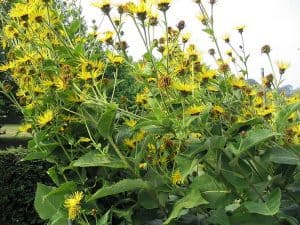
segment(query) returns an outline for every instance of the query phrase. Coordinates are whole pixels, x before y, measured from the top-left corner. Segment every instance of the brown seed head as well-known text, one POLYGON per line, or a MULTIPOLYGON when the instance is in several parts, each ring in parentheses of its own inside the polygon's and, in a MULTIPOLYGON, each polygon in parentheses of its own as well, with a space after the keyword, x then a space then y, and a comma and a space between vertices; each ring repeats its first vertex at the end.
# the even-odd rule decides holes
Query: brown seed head
POLYGON ((261 53, 269 54, 271 50, 271 47, 268 45, 264 45, 261 49, 261 53))

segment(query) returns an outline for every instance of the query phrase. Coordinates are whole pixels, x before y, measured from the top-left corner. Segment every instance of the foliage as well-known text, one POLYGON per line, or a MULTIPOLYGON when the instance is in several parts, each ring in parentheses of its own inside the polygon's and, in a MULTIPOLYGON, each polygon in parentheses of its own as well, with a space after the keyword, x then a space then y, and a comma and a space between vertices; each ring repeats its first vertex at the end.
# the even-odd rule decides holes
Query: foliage
MULTIPOLYGON (((51 1, 32 0, 15 4, 10 13, 3 31, 3 44, 11 47, 9 62, 0 67, 2 71, 10 70, 15 81, 18 85, 17 99, 13 99, 25 116, 23 131, 32 133, 33 139, 28 145, 31 150, 24 160, 42 159, 53 164, 48 173, 55 185, 38 184, 35 201, 35 207, 39 215, 51 225, 70 224, 212 224, 226 225, 247 224, 299 224, 299 153, 300 147, 299 95, 286 96, 279 90, 289 64, 280 62, 277 71, 263 78, 262 85, 252 85, 247 82, 248 74, 247 63, 249 56, 245 49, 243 26, 237 28, 237 33, 241 38, 240 51, 236 49, 228 36, 223 39, 232 50, 226 57, 222 52, 214 30, 213 10, 216 1, 208 2, 212 14, 208 13, 206 4, 195 0, 201 12, 199 19, 216 48, 208 51, 217 63, 211 66, 205 63, 196 46, 190 43, 188 36, 184 32, 184 21, 180 21, 175 29, 168 26, 167 16, 170 0, 159 0, 154 4, 144 1, 123 4, 113 8, 109 1, 99 1, 94 4, 112 24, 113 31, 106 31, 99 35, 94 31, 87 35, 80 31, 80 22, 75 19, 67 27, 60 8, 51 1), (146 52, 141 60, 135 62, 127 53, 127 44, 122 35, 126 19, 132 20, 145 46, 146 52), (130 81, 133 88, 120 94, 122 82, 130 81), (159 24, 165 30, 160 38, 155 36, 159 24), (235 74, 231 67, 240 68, 239 74, 235 74), (118 11, 117 19, 112 18, 113 11, 118 11)), ((271 48, 267 45, 261 49, 271 62, 271 48)))
POLYGON ((11 149, 0 151, 0 191, 1 189, 0 206, 1 216, 0 220, 1 224, 33 225, 44 224, 35 211, 33 206, 34 198, 34 193, 36 189, 36 182, 42 182, 49 185, 51 184, 50 180, 46 173, 46 172, 50 164, 42 161, 26 162, 21 162, 20 159, 28 152, 19 148, 17 149, 11 149))

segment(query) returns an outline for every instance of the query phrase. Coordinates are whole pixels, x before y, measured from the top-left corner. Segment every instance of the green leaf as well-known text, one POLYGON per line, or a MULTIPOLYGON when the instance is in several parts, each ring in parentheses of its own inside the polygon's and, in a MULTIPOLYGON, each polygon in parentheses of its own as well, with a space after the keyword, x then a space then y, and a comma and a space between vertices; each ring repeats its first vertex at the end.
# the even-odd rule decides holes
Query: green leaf
POLYGON ((266 216, 255 214, 256 215, 252 214, 243 212, 238 212, 240 213, 235 213, 232 217, 231 215, 229 219, 231 225, 279 225, 276 220, 276 219, 270 216, 266 216))
POLYGON ((275 119, 275 123, 277 128, 277 131, 280 132, 285 128, 288 123, 287 123, 289 116, 293 113, 298 110, 300 110, 300 103, 296 103, 284 107, 278 112, 275 119))
POLYGON ((50 168, 47 170, 47 173, 54 183, 58 186, 59 186, 59 178, 57 173, 56 166, 54 166, 50 168))
POLYGON ((247 133, 247 136, 241 140, 241 143, 237 152, 235 152, 236 156, 236 159, 238 159, 240 155, 251 148, 260 144, 272 138, 277 135, 281 135, 278 133, 272 132, 272 130, 266 129, 253 129, 247 133))
POLYGON ((46 159, 48 155, 48 152, 46 151, 38 151, 34 152, 31 152, 26 155, 25 158, 22 159, 22 161, 38 160, 42 159, 46 159))
POLYGON ((64 200, 64 196, 59 194, 51 196, 52 197, 46 198, 48 194, 56 189, 55 187, 47 186, 43 184, 39 183, 38 182, 35 197, 34 206, 37 212, 41 218, 45 220, 51 218, 57 212, 59 207, 63 204, 64 200))
POLYGON ((228 217, 224 209, 220 208, 218 209, 217 210, 213 212, 213 214, 209 217, 208 222, 215 224, 222 225, 231 225, 228 217))
POLYGON ((224 196, 229 194, 230 192, 223 183, 218 182, 215 178, 207 174, 203 174, 203 175, 196 177, 191 185, 191 188, 200 191, 205 199, 209 201, 209 206, 214 207, 212 208, 219 206, 218 204, 219 200, 223 200, 224 196))
POLYGON ((300 156, 298 155, 290 149, 272 149, 269 154, 269 160, 272 162, 280 164, 295 165, 300 165, 300 156))
POLYGON ((88 152, 77 160, 74 161, 73 164, 74 167, 100 167, 119 168, 126 168, 126 166, 122 161, 107 154, 100 153, 96 152, 88 152))
POLYGON ((148 182, 144 181, 141 179, 124 179, 108 187, 104 187, 100 189, 94 194, 93 193, 92 197, 87 200, 87 202, 91 201, 108 196, 117 194, 122 193, 128 191, 132 191, 140 189, 146 189, 150 188, 150 184, 148 182))
POLYGON ((180 154, 175 157, 175 161, 180 172, 184 180, 188 175, 192 173, 194 169, 198 162, 198 160, 197 158, 193 158, 185 156, 184 154, 180 154))
POLYGON ((233 134, 240 131, 241 129, 246 130, 247 130, 252 126, 258 124, 262 124, 263 122, 264 121, 260 118, 253 118, 255 119, 251 119, 243 122, 235 123, 226 131, 226 134, 233 134))
POLYGON ((106 111, 103 113, 99 121, 98 126, 98 130, 101 135, 105 138, 107 138, 111 136, 114 127, 114 123, 116 115, 117 109, 117 105, 115 104, 109 104, 107 107, 106 111))
POLYGON ((109 223, 110 210, 109 210, 98 220, 96 225, 108 225, 109 223))
POLYGON ((50 224, 48 225, 67 225, 68 223, 67 215, 61 211, 60 210, 54 215, 53 215, 50 221, 50 224))
POLYGON ((253 202, 245 202, 244 205, 250 213, 255 213, 268 216, 275 215, 279 210, 281 198, 281 192, 279 188, 278 188, 274 190, 273 190, 268 198, 265 203, 259 202, 261 203, 253 202))
POLYGON ((172 211, 167 219, 163 224, 165 225, 168 224, 174 219, 178 217, 183 209, 188 209, 196 207, 200 205, 207 204, 208 202, 204 199, 199 191, 193 189, 184 197, 176 202, 174 206, 172 211))
POLYGON ((67 182, 63 184, 51 191, 47 194, 44 197, 44 199, 50 198, 51 196, 58 195, 63 196, 61 195, 70 194, 72 191, 73 193, 76 189, 76 185, 75 182, 71 181, 69 182, 67 182))
POLYGON ((151 209, 158 208, 159 206, 159 201, 157 197, 157 194, 153 191, 142 190, 141 192, 140 190, 138 197, 138 201, 141 206, 146 209, 151 209))

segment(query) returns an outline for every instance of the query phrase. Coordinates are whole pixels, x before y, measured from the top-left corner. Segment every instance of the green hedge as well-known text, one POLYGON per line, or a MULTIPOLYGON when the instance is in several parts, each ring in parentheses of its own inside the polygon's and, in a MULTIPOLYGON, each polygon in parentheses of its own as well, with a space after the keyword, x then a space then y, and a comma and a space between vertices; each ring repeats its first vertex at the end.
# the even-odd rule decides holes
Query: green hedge
POLYGON ((20 161, 20 160, 24 154, 24 150, 20 149, 13 149, 15 150, 0 151, 0 223, 2 225, 37 225, 44 224, 35 211, 33 205, 36 186, 37 182, 45 182, 50 184, 50 180, 46 172, 49 167, 49 164, 39 161, 20 161))

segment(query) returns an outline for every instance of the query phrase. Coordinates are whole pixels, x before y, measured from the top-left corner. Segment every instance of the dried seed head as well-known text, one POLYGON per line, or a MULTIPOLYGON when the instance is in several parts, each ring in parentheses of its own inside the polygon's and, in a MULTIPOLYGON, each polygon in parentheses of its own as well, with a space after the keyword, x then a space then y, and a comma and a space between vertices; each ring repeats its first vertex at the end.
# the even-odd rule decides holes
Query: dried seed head
POLYGON ((213 56, 215 55, 215 49, 214 48, 210 48, 208 51, 209 54, 213 56))
POLYGON ((261 49, 261 53, 269 54, 271 50, 271 47, 268 45, 264 45, 261 49))
POLYGON ((159 88, 165 89, 170 87, 172 82, 172 78, 170 76, 166 75, 161 75, 163 76, 160 76, 158 80, 158 84, 159 88))
POLYGON ((186 21, 182 20, 178 22, 177 27, 179 31, 180 29, 180 31, 184 29, 185 27, 185 22, 186 21))
POLYGON ((216 3, 216 0, 209 0, 209 2, 212 6, 213 5, 216 3))

